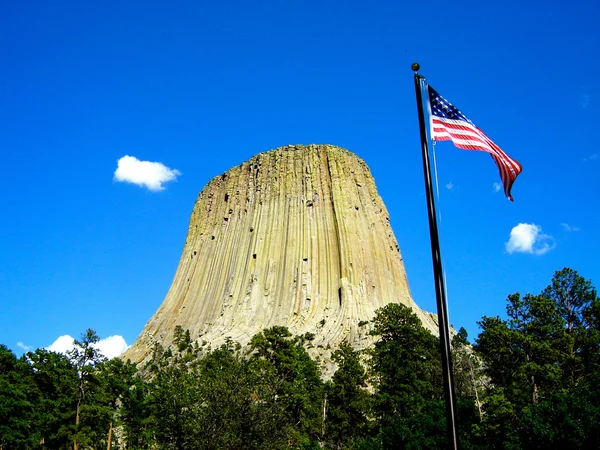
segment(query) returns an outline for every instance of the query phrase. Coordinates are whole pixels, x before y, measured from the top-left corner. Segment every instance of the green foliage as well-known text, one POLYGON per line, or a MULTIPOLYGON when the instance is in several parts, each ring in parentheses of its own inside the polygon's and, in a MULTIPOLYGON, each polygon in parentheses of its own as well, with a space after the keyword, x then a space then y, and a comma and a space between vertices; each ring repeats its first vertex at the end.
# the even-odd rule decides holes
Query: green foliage
POLYGON ((18 359, 5 345, 0 345, 0 448, 28 448, 34 444, 37 436, 32 426, 35 411, 34 406, 37 395, 33 381, 33 373, 30 366, 22 359, 18 359))
POLYGON ((478 398, 477 392, 480 388, 482 384, 482 376, 480 368, 480 363, 469 344, 467 338, 467 331, 462 327, 453 338, 451 343, 454 383, 457 399, 470 398, 478 398))
POLYGON ((76 450, 81 446, 91 446, 100 442, 104 442, 105 432, 109 428, 110 418, 110 408, 105 405, 103 399, 104 393, 98 377, 98 366, 107 360, 95 346, 101 340, 94 330, 88 328, 81 336, 81 340, 75 340, 73 349, 67 353, 78 376, 75 415, 75 424, 74 433, 72 437, 74 449, 76 450))
POLYGON ((307 341, 306 336, 292 336, 288 329, 284 327, 275 326, 255 335, 250 342, 250 347, 253 352, 250 358, 251 369, 261 376, 276 383, 273 387, 275 394, 284 406, 286 420, 299 431, 294 441, 303 444, 320 439, 322 427, 322 406, 324 399, 324 385, 317 364, 312 360, 305 347, 307 341))
POLYGON ((414 450, 443 449, 448 448, 446 437, 445 407, 443 401, 429 401, 424 403, 423 407, 417 414, 405 416, 396 416, 381 430, 380 437, 383 449, 397 448, 416 449, 414 450))
POLYGON ((491 382, 484 405, 485 419, 479 430, 492 448, 598 448, 598 398, 600 394, 597 381, 600 341, 598 332, 600 301, 590 281, 584 279, 571 269, 566 268, 555 273, 549 286, 538 295, 528 294, 522 297, 518 293, 508 296, 507 319, 484 317, 480 323, 482 330, 475 347, 484 362, 485 372, 491 382))
POLYGON ((202 448, 254 448, 258 449, 283 448, 293 436, 294 426, 286 420, 285 403, 278 400, 278 380, 264 376, 262 372, 254 370, 253 364, 241 355, 239 346, 229 342, 204 357, 200 369, 201 380, 200 385, 203 400, 201 417, 205 431, 202 438, 206 445, 202 448))
MULTIPOLYGON (((331 354, 337 369, 328 383, 323 382, 316 362, 308 355, 314 335, 293 336, 286 327, 271 327, 253 337, 247 350, 230 340, 217 348, 199 347, 186 329, 176 328, 171 348, 154 347, 152 359, 140 370, 131 363, 116 359, 107 362, 95 347, 99 337, 88 329, 67 356, 40 349, 19 358, 0 344, 0 448, 5 449, 50 449, 107 448, 152 449, 388 449, 441 449, 447 447, 446 422, 438 339, 426 330, 411 309, 394 303, 378 310, 369 327, 376 341, 370 350, 360 353, 344 343, 331 354)), ((600 300, 593 286, 570 268, 556 272, 550 285, 538 295, 509 295, 506 318, 483 316, 475 347, 470 345, 464 328, 453 337, 452 350, 461 449, 600 449, 600 300)))
POLYGON ((151 377, 147 401, 148 405, 148 411, 152 418, 151 426, 154 431, 157 443, 163 448, 183 449, 190 448, 195 439, 197 425, 196 420, 197 410, 202 402, 196 386, 195 368, 193 356, 188 347, 180 347, 180 342, 176 342, 177 349, 181 348, 183 350, 174 352, 169 348, 165 350, 158 346, 154 349, 153 358, 146 367, 151 377), (190 362, 190 368, 186 365, 190 362))
POLYGON ((379 338, 371 352, 371 368, 375 390, 375 410, 378 418, 385 424, 390 424, 396 415, 407 418, 420 412, 428 401, 443 398, 439 376, 440 361, 438 340, 428 331, 424 329, 420 321, 410 308, 400 304, 391 303, 377 311, 373 321, 372 335, 379 338))
POLYGON ((522 448, 531 449, 553 449, 557 448, 580 449, 600 448, 600 407, 597 396, 592 395, 588 386, 583 386, 576 391, 569 393, 560 391, 554 393, 547 399, 534 406, 527 406, 520 415, 519 432, 522 448))
POLYGON ((252 355, 243 355, 239 344, 229 341, 220 347, 201 355, 200 349, 190 340, 188 332, 181 330, 176 331, 173 348, 155 348, 152 359, 145 368, 148 378, 146 398, 137 404, 130 398, 124 401, 125 410, 132 410, 132 406, 145 407, 152 420, 148 427, 154 431, 155 444, 160 448, 191 449, 252 448, 257 449, 298 448, 315 440, 315 425, 321 403, 323 385, 316 366, 305 350, 306 336, 292 337, 287 329, 279 327, 266 330, 252 339, 252 355))
POLYGON ((0 347, 0 363, 3 373, 0 377, 0 384, 6 383, 5 389, 0 390, 0 417, 3 411, 2 406, 10 406, 10 416, 6 423, 12 432, 0 431, 5 440, 3 448, 38 448, 63 449, 78 447, 106 447, 107 435, 110 422, 115 419, 118 406, 118 399, 128 389, 120 379, 125 371, 130 375, 136 372, 135 366, 115 360, 107 362, 93 345, 100 339, 92 330, 87 330, 68 356, 39 349, 18 360, 4 347, 0 347), (3 401, 6 396, 13 396, 12 403, 3 401), (21 400, 16 409, 14 398, 21 400))
POLYGON ((67 356, 42 349, 38 349, 27 354, 27 359, 30 363, 34 374, 33 380, 39 395, 36 404, 34 422, 40 436, 40 440, 46 448, 59 449, 72 448, 73 439, 76 432, 75 419, 77 400, 78 374, 76 369, 67 356))
POLYGON ((368 417, 371 411, 371 402, 370 395, 366 389, 367 383, 367 373, 360 360, 360 355, 347 344, 343 344, 332 355, 332 360, 339 366, 326 388, 327 398, 326 409, 327 413, 326 426, 326 433, 328 440, 334 448, 342 448, 345 443, 351 443, 359 440, 367 435, 369 422, 368 417))
MULTIPOLYGON (((445 409, 441 377, 441 364, 439 350, 439 340, 423 327, 420 321, 410 308, 399 304, 390 304, 376 311, 371 334, 379 338, 371 351, 371 371, 374 388, 375 411, 379 427, 377 434, 362 441, 357 448, 372 449, 400 448, 413 449, 428 449, 447 448, 445 409)), ((468 435, 477 416, 473 401, 467 401, 466 406, 460 409, 463 427, 463 435, 468 435)), ((462 332, 456 340, 456 345, 467 346, 466 333, 462 332)))
MULTIPOLYGON (((153 425, 155 422, 152 411, 151 397, 150 393, 151 389, 151 383, 144 381, 137 372, 137 367, 129 361, 122 368, 118 368, 118 383, 120 384, 117 408, 119 423, 123 428, 124 436, 127 448, 136 449, 140 449, 149 448, 154 441, 154 437, 155 433, 153 425)), ((115 369, 105 366, 106 373, 102 373, 104 377, 112 377, 115 369)), ((118 358, 110 361, 120 361, 118 358)))
POLYGON ((475 346, 485 361, 487 374, 495 385, 503 386, 510 400, 522 406, 537 402, 553 393, 557 389, 569 389, 578 383, 585 370, 584 354, 595 359, 594 342, 597 338, 597 331, 590 327, 598 300, 590 282, 583 279, 569 268, 555 273, 551 284, 539 295, 526 294, 523 298, 517 293, 509 296, 507 310, 508 320, 484 317, 480 323, 482 331, 475 346), (589 348, 593 350, 586 353, 583 348, 589 348))
POLYGON ((129 444, 134 448, 141 448, 146 439, 144 425, 148 422, 146 411, 140 406, 139 395, 146 391, 145 385, 137 375, 137 367, 129 361, 125 362, 117 357, 99 364, 96 368, 97 381, 100 389, 94 398, 97 410, 104 418, 100 419, 108 427, 105 431, 107 440, 112 437, 113 427, 121 426, 129 444))

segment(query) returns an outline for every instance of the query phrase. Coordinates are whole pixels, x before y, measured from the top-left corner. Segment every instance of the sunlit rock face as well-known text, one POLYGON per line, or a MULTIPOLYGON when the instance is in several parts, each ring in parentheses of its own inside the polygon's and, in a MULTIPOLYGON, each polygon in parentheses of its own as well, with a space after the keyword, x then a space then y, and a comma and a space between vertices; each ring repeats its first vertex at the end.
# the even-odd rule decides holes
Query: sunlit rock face
POLYGON ((435 317, 419 309, 411 297, 399 247, 390 226, 389 216, 366 164, 349 151, 330 145, 285 146, 260 154, 210 181, 200 194, 194 207, 184 248, 175 277, 163 303, 147 324, 135 343, 124 356, 138 362, 149 356, 153 343, 170 345, 176 325, 190 330, 192 338, 210 343, 214 349, 228 337, 245 345, 256 332, 275 325, 287 326, 293 334, 314 333, 313 352, 324 357, 344 340, 359 349, 371 344, 368 323, 377 309, 391 302, 403 303, 413 308, 428 329, 436 331, 435 317))

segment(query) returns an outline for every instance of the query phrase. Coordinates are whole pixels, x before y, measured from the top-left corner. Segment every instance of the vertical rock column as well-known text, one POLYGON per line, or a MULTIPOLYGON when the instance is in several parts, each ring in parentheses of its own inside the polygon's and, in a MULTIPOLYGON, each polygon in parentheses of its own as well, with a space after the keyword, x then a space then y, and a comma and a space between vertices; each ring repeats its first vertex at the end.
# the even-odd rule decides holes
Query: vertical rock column
POLYGON ((218 346, 228 337, 243 344, 262 329, 275 325, 288 326, 293 333, 313 332, 315 348, 335 347, 345 340, 359 348, 369 344, 367 333, 358 326, 359 321, 371 320, 376 309, 393 301, 413 307, 428 329, 436 329, 431 315, 420 310, 412 300, 399 248, 390 226, 388 213, 377 191, 368 167, 360 158, 344 149, 326 145, 284 147, 260 154, 210 181, 200 194, 193 209, 183 253, 172 284, 162 305, 146 325, 138 339, 125 356, 139 362, 149 355, 153 342, 170 345, 176 325, 190 330, 192 337, 218 346))

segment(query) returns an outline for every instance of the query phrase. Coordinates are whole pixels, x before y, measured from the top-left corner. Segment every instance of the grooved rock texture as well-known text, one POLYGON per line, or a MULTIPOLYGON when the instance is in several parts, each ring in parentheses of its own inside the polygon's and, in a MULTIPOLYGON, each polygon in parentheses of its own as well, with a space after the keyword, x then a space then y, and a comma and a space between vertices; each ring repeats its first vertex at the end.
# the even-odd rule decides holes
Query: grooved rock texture
POLYGON ((368 325, 358 323, 372 319, 375 310, 391 302, 398 302, 412 307, 428 329, 437 334, 436 317, 418 308, 411 297, 399 248, 390 226, 388 213, 378 193, 367 165, 355 155, 338 147, 326 145, 283 147, 260 154, 210 181, 200 194, 193 209, 183 253, 171 287, 163 303, 124 357, 139 362, 149 356, 153 342, 170 345, 176 325, 190 330, 192 338, 211 343, 213 349, 228 337, 243 344, 262 329, 276 325, 287 326, 293 334, 315 333, 313 353, 324 355, 345 340, 359 349, 371 344, 368 325))

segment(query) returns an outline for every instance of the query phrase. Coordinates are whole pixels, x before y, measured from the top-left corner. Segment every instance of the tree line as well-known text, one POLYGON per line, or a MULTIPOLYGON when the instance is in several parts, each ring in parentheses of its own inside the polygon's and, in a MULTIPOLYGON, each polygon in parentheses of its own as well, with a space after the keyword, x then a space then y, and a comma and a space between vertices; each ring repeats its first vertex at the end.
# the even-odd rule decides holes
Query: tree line
MULTIPOLYGON (((194 340, 188 331, 177 327, 173 344, 166 348, 156 346, 148 363, 140 367, 117 358, 107 361, 93 345, 100 339, 93 330, 87 330, 66 355, 39 349, 17 358, 6 346, 0 344, 0 449, 323 449, 447 449, 444 398, 438 338, 425 329, 411 309, 399 304, 390 304, 378 310, 369 325, 375 344, 362 352, 342 343, 331 355, 337 370, 325 381, 318 362, 310 356, 312 334, 293 336, 286 327, 271 327, 255 335, 246 348, 230 340, 215 350, 194 340)), ((579 449, 600 448, 600 300, 593 285, 573 270, 566 268, 555 273, 550 284, 538 295, 514 293, 508 297, 506 318, 484 316, 479 323, 481 331, 472 344, 463 328, 453 337, 452 346, 461 449, 579 449)))

